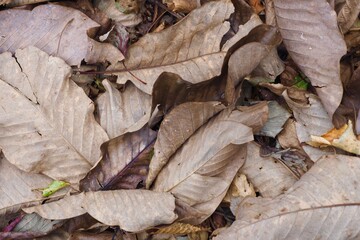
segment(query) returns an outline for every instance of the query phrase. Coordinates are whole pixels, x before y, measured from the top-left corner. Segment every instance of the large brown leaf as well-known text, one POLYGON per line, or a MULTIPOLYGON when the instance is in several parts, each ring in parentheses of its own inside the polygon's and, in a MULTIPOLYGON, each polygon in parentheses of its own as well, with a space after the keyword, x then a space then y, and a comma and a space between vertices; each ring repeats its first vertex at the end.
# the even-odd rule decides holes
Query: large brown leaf
MULTIPOLYGON (((39 189, 47 187, 52 181, 52 179, 41 174, 27 173, 22 171, 18 169, 13 165, 9 163, 2 153, 0 153, 0 196, 1 194, 0 203, 0 230, 7 224, 9 220, 13 219, 16 215, 20 211, 22 207, 27 207, 32 206, 36 204, 40 204, 44 199, 42 196, 41 191, 35 189, 39 189)), ((59 191, 50 197, 58 197, 64 195, 69 189, 64 189, 59 191)))
POLYGON ((113 86, 108 80, 103 80, 103 85, 107 91, 97 98, 95 102, 97 107, 97 115, 100 124, 106 131, 110 138, 115 138, 129 131, 131 132, 136 131, 143 127, 146 124, 150 117, 151 100, 151 96, 142 92, 131 83, 125 84, 124 88, 121 92, 113 86))
POLYGON ((354 23, 358 16, 360 11, 360 2, 357 0, 346 0, 338 14, 337 20, 341 31, 344 35, 349 30, 354 23))
POLYGON ((111 191, 88 192, 77 195, 70 196, 57 201, 42 205, 25 209, 23 210, 29 213, 34 212, 47 219, 68 219, 86 213, 86 212, 99 221, 110 226, 120 226, 124 231, 138 232, 157 225, 164 224, 171 224, 178 216, 174 213, 175 207, 175 199, 170 193, 160 193, 144 190, 116 190, 111 191))
POLYGON ((224 21, 233 13, 234 8, 230 0, 210 2, 200 8, 193 11, 180 22, 158 33, 147 34, 129 48, 127 53, 127 57, 124 63, 120 63, 109 69, 116 70, 118 78, 117 83, 124 83, 129 80, 146 93, 151 94, 153 85, 155 81, 162 72, 172 72, 180 75, 181 78, 192 83, 197 83, 211 78, 220 74, 222 63, 227 51, 220 50, 220 42, 223 35, 229 30, 229 23, 224 21))
POLYGON ((342 36, 339 31, 336 19, 336 14, 326 0, 310 1, 274 0, 277 22, 286 48, 292 58, 306 76, 310 79, 311 83, 315 88, 331 119, 341 100, 343 91, 340 76, 340 59, 346 52, 346 46, 342 36))
MULTIPOLYGON (((100 145, 109 139, 103 129, 98 125, 93 116, 94 104, 85 94, 82 89, 69 79, 70 67, 62 60, 56 57, 51 57, 37 48, 29 47, 16 52, 16 59, 9 56, 5 59, 1 58, 5 62, 10 61, 18 63, 26 77, 22 79, 23 84, 31 88, 27 92, 32 92, 37 102, 33 102, 25 95, 12 86, 12 77, 0 80, 1 89, 0 94, 0 146, 8 160, 22 170, 29 172, 42 173, 54 179, 61 179, 76 183, 83 177, 98 160, 100 156, 100 145)), ((0 64, 1 73, 11 75, 12 69, 3 69, 8 64, 0 64)))
POLYGON ((305 143, 311 140, 311 135, 319 136, 326 132, 333 127, 332 121, 331 120, 326 112, 324 107, 320 100, 316 95, 307 93, 307 92, 289 88, 283 92, 283 96, 293 113, 296 120, 295 124, 297 136, 301 144, 304 144, 303 146, 304 150, 309 156, 312 161, 316 161, 319 157, 323 155, 330 154, 331 149, 328 149, 321 151, 317 149, 310 146, 305 145, 305 143))
POLYGON ((206 102, 202 103, 196 102, 188 102, 180 105, 174 108, 164 119, 161 124, 156 142, 154 148, 154 155, 150 162, 149 173, 146 182, 147 189, 149 188, 154 179, 162 168, 167 162, 171 156, 195 131, 225 107, 218 102, 206 102))
POLYGON ((79 65, 83 59, 89 63, 94 63, 106 60, 112 63, 116 63, 124 58, 120 51, 112 45, 105 43, 99 43, 91 39, 87 35, 87 31, 92 28, 100 26, 84 14, 74 9, 56 5, 40 5, 31 11, 15 9, 6 10, 0 12, 0 45, 0 53, 8 51, 14 53, 16 49, 31 46, 35 46, 53 56, 58 56, 65 60, 70 65, 79 65))
POLYGON ((219 235, 216 239, 240 239, 252 230, 255 239, 355 239, 359 238, 359 234, 358 225, 359 217, 360 195, 358 191, 358 183, 360 180, 360 163, 359 158, 342 155, 334 155, 332 156, 326 156, 316 162, 314 166, 290 189, 285 194, 273 199, 248 198, 244 200, 237 213, 237 219, 230 228, 219 235))
POLYGON ((154 184, 153 190, 170 192, 185 205, 198 211, 201 215, 192 216, 188 210, 187 221, 193 224, 198 224, 205 220, 214 211, 225 195, 230 184, 236 173, 243 163, 247 149, 242 144, 253 140, 253 128, 256 133, 263 124, 267 116, 267 105, 263 103, 250 107, 242 107, 241 110, 235 110, 231 112, 225 110, 200 128, 184 144, 171 158, 168 163, 160 172, 154 184), (203 144, 198 145, 199 141, 203 144))
POLYGON ((282 165, 279 161, 274 158, 270 157, 260 157, 260 146, 253 142, 247 144, 247 150, 248 154, 244 165, 240 170, 240 172, 246 175, 248 179, 255 187, 262 197, 275 197, 283 193, 289 189, 297 180, 291 172, 282 165))
MULTIPOLYGON (((150 162, 150 158, 149 154, 155 141, 156 136, 156 132, 152 131, 147 125, 135 132, 131 132, 115 138, 102 145, 103 155, 99 162, 86 176, 80 183, 81 190, 86 191, 93 191, 101 189, 110 189, 114 188, 114 185, 119 184, 119 182, 124 175, 124 171, 127 165, 133 164, 131 165, 142 163, 137 172, 132 173, 133 177, 140 175, 140 179, 136 178, 138 182, 145 180, 147 171, 147 166, 150 162)), ((133 185, 132 188, 136 188, 137 183, 128 183, 127 185, 133 185)), ((126 185, 126 182, 122 182, 123 186, 126 185)))

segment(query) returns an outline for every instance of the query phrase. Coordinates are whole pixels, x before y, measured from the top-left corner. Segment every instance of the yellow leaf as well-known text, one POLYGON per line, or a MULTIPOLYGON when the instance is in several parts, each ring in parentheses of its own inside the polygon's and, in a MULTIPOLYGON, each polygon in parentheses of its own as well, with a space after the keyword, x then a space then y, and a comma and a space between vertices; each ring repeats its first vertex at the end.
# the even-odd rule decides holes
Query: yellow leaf
POLYGON ((205 231, 209 231, 210 229, 205 227, 182 223, 176 222, 178 223, 174 223, 168 226, 163 227, 157 230, 154 234, 174 234, 183 235, 192 233, 196 232, 205 231))

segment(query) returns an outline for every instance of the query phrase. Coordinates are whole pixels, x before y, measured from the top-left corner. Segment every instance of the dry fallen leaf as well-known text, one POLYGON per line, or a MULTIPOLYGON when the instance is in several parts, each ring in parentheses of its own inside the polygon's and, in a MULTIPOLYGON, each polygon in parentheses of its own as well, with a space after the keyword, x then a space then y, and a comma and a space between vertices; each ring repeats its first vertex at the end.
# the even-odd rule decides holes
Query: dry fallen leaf
POLYGON ((360 155, 360 141, 354 133, 353 126, 352 122, 349 119, 349 122, 339 129, 335 128, 324 134, 321 137, 317 136, 311 136, 311 141, 307 143, 315 147, 330 146, 328 145, 333 146, 341 149, 345 151, 359 155, 360 155))
POLYGON ((225 108, 226 107, 218 102, 206 102, 202 103, 196 102, 188 102, 175 107, 168 115, 166 115, 160 126, 159 132, 154 147, 154 155, 150 163, 148 176, 146 182, 146 186, 148 189, 155 178, 162 168, 168 161, 172 154, 174 154, 177 150, 194 132, 212 117, 225 108))
POLYGON ((358 158, 341 155, 334 155, 332 156, 326 156, 316 162, 314 166, 290 189, 284 194, 273 199, 247 198, 243 201, 237 213, 237 219, 230 228, 222 232, 215 239, 217 240, 226 239, 243 239, 247 236, 251 236, 255 239, 312 239, 316 237, 320 238, 343 239, 357 239, 359 236, 358 224, 360 207, 359 206, 360 197, 357 191, 360 173, 360 163, 358 158))
POLYGON ((346 0, 342 6, 342 7, 338 14, 337 19, 341 32, 344 34, 349 30, 357 18, 360 12, 360 2, 357 0, 346 0))
POLYGON ((131 83, 127 83, 122 91, 117 90, 108 80, 103 80, 102 84, 105 88, 106 92, 98 97, 95 102, 97 106, 97 115, 100 124, 105 130, 110 138, 115 138, 127 132, 133 132, 139 130, 146 124, 150 117, 151 99, 149 95, 142 92, 131 83))
MULTIPOLYGON (((26 93, 32 92, 36 100, 34 103, 26 95, 11 86, 11 69, 7 69, 10 81, 1 78, 0 105, 0 145, 6 158, 13 164, 25 172, 42 173, 56 180, 65 180, 72 183, 77 183, 90 169, 97 162, 100 155, 100 145, 108 139, 106 133, 96 122, 93 115, 94 104, 85 94, 82 89, 69 79, 70 67, 62 60, 48 55, 35 47, 30 47, 16 51, 16 60, 10 56, 0 59, 5 62, 10 61, 18 64, 25 76, 22 80, 27 89, 26 93)), ((8 64, 0 64, 0 68, 6 67, 8 64)), ((4 73, 6 69, 0 71, 4 73)))
POLYGON ((142 181, 145 181, 147 173, 147 165, 149 164, 151 151, 157 134, 146 125, 141 129, 135 132, 130 132, 110 140, 102 145, 102 157, 96 166, 89 171, 84 179, 81 180, 80 185, 80 189, 84 191, 94 191, 102 189, 113 189, 118 184, 127 185, 127 188, 136 188, 138 183, 142 181), (126 167, 132 164, 140 164, 140 165, 136 172, 133 172, 131 177, 130 182, 126 182, 124 178, 126 167))
POLYGON ((87 32, 90 29, 99 26, 98 24, 79 11, 74 9, 57 5, 40 5, 31 11, 16 9, 12 9, 0 11, 0 45, 0 53, 8 51, 13 53, 19 48, 23 48, 29 46, 36 46, 50 55, 58 56, 65 60, 70 65, 79 65, 83 59, 89 63, 101 62, 107 60, 113 64, 120 61, 124 58, 120 51, 110 44, 96 42, 88 37, 87 32))
POLYGON ((321 100, 331 119, 341 101, 343 90, 340 77, 340 59, 346 52, 346 48, 344 40, 338 29, 335 12, 327 2, 326 0, 308 1, 278 0, 274 0, 277 23, 287 50, 294 61, 302 71, 310 80, 321 100))
POLYGON ((87 212, 93 217, 103 223, 112 226, 120 226, 122 230, 133 232, 139 232, 148 228, 163 224, 171 224, 178 216, 174 213, 175 207, 175 199, 170 193, 160 193, 144 190, 115 190, 111 191, 88 192, 77 195, 70 196, 57 201, 34 207, 23 209, 28 213, 36 212, 41 216, 48 219, 66 219, 81 215, 87 212))
POLYGON ((220 74, 223 61, 227 51, 221 51, 220 44, 222 37, 229 29, 229 23, 225 21, 230 15, 234 9, 230 1, 220 1, 210 2, 200 8, 193 11, 179 23, 164 30, 158 33, 147 34, 129 48, 127 53, 127 57, 124 62, 111 67, 109 70, 116 70, 118 78, 117 82, 121 84, 131 80, 138 88, 151 95, 153 85, 158 76, 163 72, 170 72, 179 74, 181 78, 192 83, 202 82, 220 74), (141 81, 146 83, 145 85, 141 81))
POLYGON ((267 116, 267 105, 263 103, 250 107, 245 107, 230 113, 225 110, 205 124, 193 135, 188 140, 171 158, 168 163, 160 172, 154 184, 153 190, 171 192, 181 203, 189 208, 186 222, 193 224, 199 224, 212 214, 225 195, 236 173, 243 163, 246 155, 246 145, 243 144, 252 140, 252 132, 258 131, 263 124, 267 116), (192 216, 190 209, 194 209, 198 211, 197 216, 192 216), (195 143, 202 142, 200 147, 195 143))

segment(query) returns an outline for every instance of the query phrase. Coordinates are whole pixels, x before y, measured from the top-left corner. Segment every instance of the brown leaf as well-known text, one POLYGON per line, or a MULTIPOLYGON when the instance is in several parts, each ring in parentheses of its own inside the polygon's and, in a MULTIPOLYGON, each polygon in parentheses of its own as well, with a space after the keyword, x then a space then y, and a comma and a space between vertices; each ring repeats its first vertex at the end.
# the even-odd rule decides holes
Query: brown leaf
POLYGON ((171 158, 168 163, 160 172, 154 184, 154 191, 167 191, 172 193, 188 208, 192 208, 202 215, 192 216, 188 209, 187 222, 194 224, 200 223, 208 217, 214 211, 225 195, 230 184, 237 171, 242 164, 246 155, 246 148, 242 144, 252 140, 252 130, 250 126, 256 131, 262 126, 267 116, 267 104, 260 104, 252 107, 243 108, 232 112, 224 111, 204 125, 193 135, 187 141, 171 158), (200 147, 195 143, 202 142, 200 147))
POLYGON ((131 83, 127 83, 121 91, 117 90, 108 80, 103 80, 102 84, 105 88, 106 92, 97 98, 95 102, 97 106, 97 115, 100 124, 106 131, 110 138, 115 138, 127 132, 131 132, 136 131, 142 128, 150 118, 151 98, 150 96, 142 92, 131 83))
POLYGON ((339 27, 342 33, 345 34, 351 27, 357 18, 360 12, 360 2, 357 0, 346 0, 341 9, 338 13, 337 22, 338 20, 339 27))
POLYGON ((120 226, 124 231, 139 232, 148 228, 163 224, 171 224, 177 217, 174 212, 175 206, 175 199, 170 193, 160 193, 144 190, 116 190, 111 191, 88 192, 77 195, 70 196, 57 201, 34 207, 24 209, 27 213, 36 212, 41 216, 48 219, 66 219, 83 214, 87 212, 93 217, 103 223, 112 226, 120 226))
MULTIPOLYGON (((41 194, 41 191, 36 191, 36 189, 40 189, 46 187, 50 182, 51 184, 52 179, 41 174, 26 173, 20 170, 13 165, 9 163, 7 159, 0 152, 0 190, 1 194, 0 203, 0 229, 7 225, 10 220, 17 216, 18 213, 22 207, 27 207, 32 206, 36 204, 40 204, 44 200, 41 194)), ((57 198, 61 196, 65 195, 66 191, 67 190, 63 189, 55 193, 51 198, 57 198)))
POLYGON ((1 72, 5 75, 11 75, 4 79, 0 80, 1 89, 0 94, 0 123, 0 145, 6 158, 13 164, 25 172, 42 173, 54 179, 67 181, 76 184, 90 169, 97 162, 100 155, 100 145, 109 138, 102 128, 98 125, 93 116, 94 104, 85 94, 82 89, 69 79, 71 69, 64 61, 56 57, 52 57, 34 47, 29 47, 22 50, 16 50, 16 58, 0 58, 6 62, 10 61, 18 63, 26 77, 22 79, 29 90, 25 93, 32 92, 37 102, 32 101, 12 86, 12 69, 3 69, 9 64, 0 64, 1 72))
POLYGON ((0 34, 2 37, 0 41, 0 53, 7 51, 14 53, 16 49, 31 46, 37 47, 48 53, 49 55, 58 56, 65 60, 70 65, 79 65, 83 59, 89 63, 95 63, 101 61, 107 60, 114 64, 124 58, 120 51, 111 45, 103 43, 101 44, 91 39, 87 35, 87 31, 92 28, 99 26, 98 24, 79 11, 69 8, 56 5, 40 5, 31 11, 15 9, 5 10, 0 12, 0 34))
POLYGON ((359 237, 357 222, 359 218, 359 206, 360 196, 357 191, 360 173, 360 163, 359 158, 342 155, 334 155, 330 156, 326 156, 316 162, 314 166, 290 189, 284 194, 272 199, 248 198, 244 200, 237 213, 237 219, 230 228, 221 233, 215 240, 226 239, 241 239, 249 234, 258 233, 253 239, 307 239, 335 237, 334 232, 337 239, 355 239, 359 237))
POLYGON ((147 169, 151 158, 149 154, 155 141, 156 136, 156 132, 152 131, 147 125, 135 132, 131 132, 115 138, 102 145, 103 156, 97 165, 91 169, 84 179, 81 180, 80 187, 82 191, 93 191, 103 189, 112 189, 119 183, 123 185, 132 186, 131 188, 136 188, 137 184, 143 179, 145 181, 147 173, 147 169), (124 176, 127 165, 130 167, 135 164, 139 167, 136 172, 132 174, 133 181, 128 182, 124 181, 120 182, 124 176))
POLYGON ((194 225, 177 222, 172 224, 171 225, 159 228, 154 234, 174 234, 183 235, 196 232, 203 231, 209 231, 209 228, 204 227, 200 226, 196 226, 194 225))
POLYGON ((294 61, 302 71, 310 80, 331 118, 341 101, 343 91, 340 76, 340 67, 339 63, 340 59, 346 52, 346 47, 343 38, 338 29, 335 12, 327 2, 326 0, 310 1, 274 0, 277 22, 287 50, 294 61))
POLYGON ((168 115, 166 115, 160 126, 157 139, 154 148, 154 155, 150 163, 148 176, 146 182, 146 187, 149 188, 151 184, 164 165, 165 165, 171 156, 194 132, 211 118, 225 108, 218 102, 206 102, 202 103, 196 102, 188 102, 175 107, 168 115))
POLYGON ((225 1, 220 1, 210 2, 200 8, 193 11, 179 23, 168 28, 158 33, 147 34, 129 48, 125 62, 110 68, 109 70, 116 70, 118 78, 117 82, 122 84, 130 80, 139 88, 143 91, 149 94, 152 92, 153 84, 162 72, 172 72, 178 74, 183 79, 192 83, 202 82, 220 74, 222 63, 227 51, 220 50, 220 41, 229 28, 229 23, 225 21, 233 11, 233 7, 230 1, 225 1), (139 80, 146 82, 146 84, 141 83, 139 80))
MULTIPOLYGON (((320 135, 324 133, 329 129, 334 128, 331 120, 326 112, 324 107, 320 100, 316 95, 310 94, 304 91, 303 91, 290 88, 283 92, 283 96, 293 113, 296 120, 295 124, 296 128, 296 132, 300 143, 304 143, 311 140, 311 135, 320 135)), ((309 156, 312 161, 316 161, 319 157, 319 156, 329 154, 335 152, 330 150, 323 151, 319 151, 311 147, 303 146, 304 150, 309 156)))
POLYGON ((262 197, 271 198, 275 197, 283 193, 289 189, 297 180, 290 171, 285 168, 279 161, 274 158, 270 157, 260 157, 260 148, 258 144, 253 142, 247 144, 247 150, 248 154, 244 166, 238 171, 241 173, 246 175, 248 179, 254 186, 262 197))

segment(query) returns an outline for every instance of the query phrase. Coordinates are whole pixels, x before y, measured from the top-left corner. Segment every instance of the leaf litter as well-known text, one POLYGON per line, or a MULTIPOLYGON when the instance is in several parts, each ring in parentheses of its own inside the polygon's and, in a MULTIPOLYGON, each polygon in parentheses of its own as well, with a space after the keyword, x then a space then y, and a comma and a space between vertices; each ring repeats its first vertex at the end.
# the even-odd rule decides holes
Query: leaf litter
POLYGON ((360 199, 358 192, 360 143, 359 56, 360 32, 357 26, 360 4, 356 1, 340 1, 240 0, 200 1, 178 0, 169 1, 149 0, 142 2, 130 0, 78 0, 68 4, 58 1, 21 1, 7 0, 0 3, 0 94, 0 239, 178 239, 354 239, 359 238, 358 222, 360 199))

